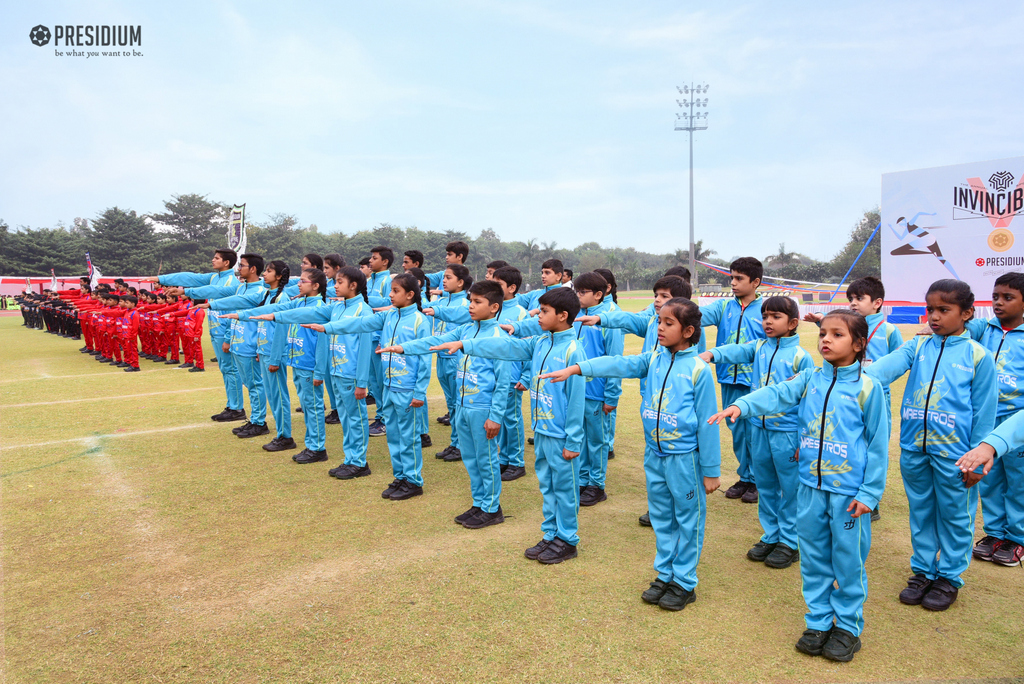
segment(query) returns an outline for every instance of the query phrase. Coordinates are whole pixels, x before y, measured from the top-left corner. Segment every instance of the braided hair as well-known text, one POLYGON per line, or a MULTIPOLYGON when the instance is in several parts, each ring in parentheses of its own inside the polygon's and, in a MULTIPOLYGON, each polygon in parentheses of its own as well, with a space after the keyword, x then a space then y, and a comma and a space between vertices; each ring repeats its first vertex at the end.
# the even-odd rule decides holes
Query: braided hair
POLYGON ((323 271, 317 268, 312 268, 305 271, 306 276, 308 277, 311 283, 316 283, 319 287, 319 293, 325 303, 327 299, 327 281, 326 276, 323 271))
POLYGON ((269 301, 277 301, 287 285, 290 278, 290 270, 287 264, 281 260, 273 260, 268 266, 269 269, 273 269, 278 278, 278 285, 276 291, 272 290, 267 290, 261 305, 265 304, 269 301))
POLYGON ((418 310, 422 311, 421 292, 418 280, 415 276, 407 272, 394 277, 392 284, 397 284, 406 291, 414 293, 414 302, 418 310))

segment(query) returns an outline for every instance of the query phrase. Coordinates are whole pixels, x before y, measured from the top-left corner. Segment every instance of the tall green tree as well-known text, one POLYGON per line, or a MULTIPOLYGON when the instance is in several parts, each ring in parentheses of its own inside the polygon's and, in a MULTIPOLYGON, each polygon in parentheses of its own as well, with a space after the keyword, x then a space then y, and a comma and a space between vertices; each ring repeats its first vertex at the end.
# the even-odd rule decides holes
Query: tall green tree
MULTIPOLYGON (((866 211, 851 231, 849 239, 845 246, 831 261, 831 275, 838 279, 843 277, 880 222, 880 209, 876 207, 866 211)), ((881 272, 880 264, 881 256, 881 235, 875 234, 873 238, 847 279, 848 282, 866 276, 879 276, 881 272)))
POLYGON ((125 276, 150 275, 155 274, 158 266, 157 256, 158 248, 157 240, 149 222, 133 210, 125 211, 115 206, 108 209, 93 221, 87 243, 94 263, 106 274, 125 276))
POLYGON ((165 212, 151 214, 147 217, 165 229, 157 233, 160 245, 159 260, 163 263, 162 272, 199 271, 206 269, 212 251, 226 246, 226 228, 231 208, 221 203, 210 201, 207 196, 194 193, 172 196, 172 200, 163 201, 165 212))

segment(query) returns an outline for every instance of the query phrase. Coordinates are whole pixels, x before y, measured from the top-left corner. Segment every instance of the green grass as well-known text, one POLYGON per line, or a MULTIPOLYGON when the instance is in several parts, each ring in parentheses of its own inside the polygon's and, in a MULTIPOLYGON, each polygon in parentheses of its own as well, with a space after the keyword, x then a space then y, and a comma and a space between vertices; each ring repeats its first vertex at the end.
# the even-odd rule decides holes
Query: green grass
MULTIPOLYGON (((223 407, 220 377, 212 363, 206 374, 189 374, 143 361, 144 374, 124 374, 76 352, 80 344, 20 327, 20 316, 0 318, 0 493, 2 504, 3 667, 8 682, 236 682, 411 681, 676 682, 685 680, 869 681, 1019 677, 1024 624, 1020 617, 1024 572, 982 563, 972 565, 959 603, 942 615, 903 606, 895 599, 909 572, 907 511, 894 446, 883 520, 875 526, 863 650, 852 664, 839 665, 795 653, 793 644, 804 628, 798 567, 774 572, 743 557, 759 534, 755 507, 711 495, 698 601, 676 615, 643 604, 638 596, 652 578, 653 535, 635 519, 646 510, 637 381, 626 381, 607 502, 581 512, 580 557, 549 568, 523 559, 522 550, 539 539, 540 500, 528 447, 528 476, 504 487, 505 524, 474 532, 457 526, 450 519, 470 505, 465 469, 433 459, 448 432, 431 420, 434 448, 425 457, 426 496, 405 502, 385 502, 378 494, 392 478, 385 441, 372 439, 369 460, 374 476, 344 483, 326 477, 342 453, 340 429, 328 428, 329 463, 299 467, 285 454, 267 454, 256 440, 240 441, 208 417, 223 407)), ((735 461, 724 438, 723 485, 732 484, 735 461)), ((444 411, 436 381, 430 390, 431 418, 444 411)), ((800 328, 805 348, 814 349, 815 328, 800 328)), ((623 300, 625 308, 640 309, 647 301, 623 300)), ((626 351, 638 352, 641 340, 633 337, 626 351)), ((295 430, 301 435, 302 416, 294 414, 295 430)))

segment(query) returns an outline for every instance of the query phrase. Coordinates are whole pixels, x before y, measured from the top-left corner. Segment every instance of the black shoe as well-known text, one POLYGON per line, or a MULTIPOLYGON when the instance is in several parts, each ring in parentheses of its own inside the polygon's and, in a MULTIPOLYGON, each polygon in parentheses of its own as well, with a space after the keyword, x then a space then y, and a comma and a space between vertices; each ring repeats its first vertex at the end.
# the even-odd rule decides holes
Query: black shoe
POLYGON ((461 514, 454 517, 454 523, 461 525, 466 521, 482 510, 478 507, 474 505, 470 508, 461 514))
POLYGON ((639 522, 640 526, 647 527, 652 527, 650 519, 649 512, 647 512, 639 517, 639 522))
POLYGON ((934 581, 927 579, 922 573, 918 573, 908 579, 908 586, 900 592, 899 597, 900 602, 907 605, 920 605, 924 597, 928 592, 934 581))
POLYGON ((547 540, 542 538, 536 545, 525 550, 523 555, 530 560, 538 560, 539 556, 544 551, 552 544, 552 540, 547 540))
POLYGON ((298 455, 293 459, 296 463, 305 464, 327 461, 328 457, 326 450, 320 450, 316 451, 308 449, 298 455))
POLYGON ((754 504, 758 502, 758 491, 755 483, 749 483, 746 490, 741 497, 741 502, 749 504, 754 504))
POLYGON ((233 428, 232 428, 231 432, 236 435, 245 430, 253 423, 246 421, 243 425, 233 428))
POLYGON ((509 464, 500 464, 500 474, 502 474, 509 468, 509 464))
POLYGON ((450 418, 447 414, 439 421, 441 425, 450 427, 451 425, 450 418))
POLYGON ((387 433, 385 424, 379 417, 369 426, 368 433, 370 437, 382 436, 386 436, 387 433))
POLYGON ((580 498, 579 505, 587 507, 596 505, 596 504, 608 499, 604 489, 594 486, 587 486, 580 498))
POLYGON ((537 559, 540 563, 548 565, 555 564, 577 557, 577 547, 569 544, 560 538, 556 538, 538 555, 537 559))
POLYGON ((921 601, 921 606, 926 609, 932 611, 944 611, 950 607, 957 599, 958 595, 958 588, 953 586, 946 578, 940 577, 933 582, 930 588, 921 601))
POLYGON ((524 467, 509 466, 501 474, 500 478, 503 482, 513 481, 524 476, 526 472, 524 467))
POLYGON ((223 417, 231 411, 229 408, 226 407, 219 413, 211 416, 211 420, 215 421, 220 422, 222 421, 223 417))
POLYGON ((137 373, 143 369, 136 367, 138 366, 129 366, 123 370, 126 373, 137 373))
POLYGON ((386 489, 382 492, 381 497, 385 499, 389 499, 392 493, 401 487, 404 481, 396 478, 396 479, 392 481, 386 489))
POLYGON ((394 501, 405 500, 423 494, 423 488, 404 480, 401 485, 392 492, 389 498, 394 501))
POLYGON ((439 452, 435 453, 435 458, 440 460, 445 458, 449 454, 453 448, 451 445, 449 445, 439 452))
POLYGON ((821 631, 808 629, 803 634, 796 644, 796 650, 811 656, 821 656, 823 648, 828 641, 832 630, 821 631))
POLYGON ((262 446, 265 451, 272 452, 287 450, 296 449, 297 445, 291 437, 277 437, 269 443, 262 446))
POLYGON ((303 413, 303 410, 301 406, 300 406, 296 408, 295 412, 298 413, 303 413))
POLYGON ((779 543, 775 548, 767 557, 764 562, 766 566, 777 569, 782 569, 790 567, 795 561, 799 560, 799 551, 791 548, 787 544, 779 543))
POLYGON ((88 347, 83 346, 83 347, 78 350, 83 353, 87 353, 89 351, 88 347))
POLYGON ((991 535, 987 535, 980 540, 973 548, 972 554, 974 558, 985 561, 991 561, 994 553, 1005 541, 991 535))
POLYGON ((667 583, 657 578, 650 583, 650 587, 641 594, 641 599, 646 603, 653 605, 657 605, 666 592, 667 587, 667 583))
POLYGON ((180 363, 179 359, 172 359, 165 361, 165 365, 176 365, 180 363))
POLYGON ((821 655, 827 659, 840 662, 848 662, 852 660, 855 653, 861 649, 861 640, 856 636, 846 630, 836 627, 832 629, 828 640, 822 649, 821 655))
POLYGON ((421 448, 427 448, 432 447, 432 440, 430 434, 420 434, 421 444, 421 448))
POLYGON ((533 437, 529 437, 527 440, 528 444, 530 445, 534 445, 534 439, 533 437))
POLYGON ((243 409, 236 410, 227 409, 219 415, 219 418, 213 418, 218 422, 223 422, 246 421, 246 413, 243 409))
POLYGON ((205 372, 205 368, 194 367, 189 369, 189 372, 192 373, 201 372, 205 372))
POLYGON ((873 523, 878 521, 881 519, 880 504, 872 510, 870 520, 873 523))
POLYGON ((333 476, 340 480, 347 480, 369 476, 373 473, 368 466, 363 466, 345 465, 338 473, 333 476))
POLYGON ((365 402, 367 406, 371 406, 376 405, 376 401, 374 397, 372 395, 368 395, 365 400, 365 402))
POLYGON ((478 529, 493 525, 500 524, 505 521, 500 505, 496 512, 490 513, 481 510, 462 523, 465 528, 470 529, 478 529))
POLYGON ((325 424, 339 424, 341 423, 339 415, 337 409, 333 410, 325 416, 325 424))
POLYGON ((462 460, 461 451, 457 448, 452 447, 448 454, 444 456, 443 460, 446 462, 457 462, 462 460))
POLYGON ((665 610, 674 611, 679 611, 685 608, 686 605, 695 601, 696 597, 695 591, 691 590, 686 590, 680 585, 673 581, 668 583, 664 594, 658 603, 659 607, 665 610))
POLYGON ((725 491, 725 497, 731 499, 740 499, 746 491, 750 483, 745 482, 741 480, 737 482, 725 491))
POLYGON ((749 560, 757 562, 764 562, 775 549, 778 543, 767 543, 761 540, 759 540, 752 548, 748 550, 746 556, 749 560))
POLYGON ((269 434, 269 429, 266 424, 254 424, 250 423, 248 428, 235 434, 240 438, 245 439, 269 434))
POLYGON ((342 463, 342 464, 334 468, 328 470, 328 475, 331 477, 336 477, 339 473, 346 472, 351 467, 346 464, 342 463))
POLYGON ((119 361, 114 364, 117 367, 121 368, 125 368, 130 366, 131 365, 123 361, 119 361))
POLYGON ((215 356, 210 359, 211 364, 212 363, 218 363, 216 356, 215 356))
POLYGON ((608 457, 607 455, 608 460, 613 460, 615 457, 615 453, 614 449, 609 449, 608 452, 608 457))
POLYGON ((178 366, 178 368, 183 369, 191 368, 195 366, 193 362, 186 362, 178 366))
POLYGON ((450 419, 450 415, 446 412, 447 413, 442 416, 440 416, 436 418, 436 422, 443 424, 450 419))

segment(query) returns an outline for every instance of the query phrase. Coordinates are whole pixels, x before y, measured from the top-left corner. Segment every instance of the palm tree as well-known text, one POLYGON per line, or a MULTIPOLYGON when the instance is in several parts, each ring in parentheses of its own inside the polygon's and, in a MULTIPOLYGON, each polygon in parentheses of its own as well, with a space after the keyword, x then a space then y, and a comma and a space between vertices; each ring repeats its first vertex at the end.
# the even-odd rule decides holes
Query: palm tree
POLYGON ((525 243, 517 256, 525 262, 528 268, 528 276, 532 281, 532 267, 534 259, 537 257, 540 249, 536 238, 532 238, 525 243))
POLYGON ((787 252, 784 243, 780 243, 778 253, 766 257, 766 261, 769 266, 782 267, 791 264, 799 256, 794 252, 787 252))
POLYGON ((546 242, 542 244, 542 249, 544 256, 543 258, 546 259, 554 258, 555 254, 557 250, 557 241, 551 241, 550 243, 546 242))

